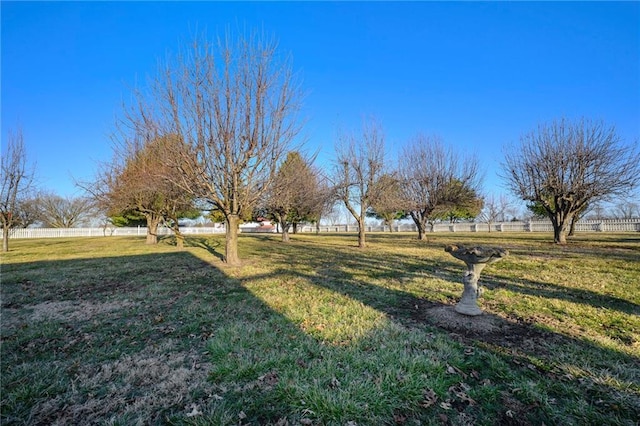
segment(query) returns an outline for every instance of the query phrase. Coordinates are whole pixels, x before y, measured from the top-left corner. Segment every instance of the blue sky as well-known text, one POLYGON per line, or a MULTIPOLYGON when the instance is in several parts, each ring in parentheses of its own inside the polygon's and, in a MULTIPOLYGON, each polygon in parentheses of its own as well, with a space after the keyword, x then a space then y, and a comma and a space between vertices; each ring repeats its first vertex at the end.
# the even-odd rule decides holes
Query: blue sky
POLYGON ((509 2, 260 2, 184 3, 162 2, 1 2, 1 61, 2 145, 10 128, 22 127, 30 159, 36 162, 41 186, 64 196, 80 193, 73 181, 91 179, 99 161, 107 161, 111 156, 110 136, 123 99, 127 99, 130 89, 154 74, 157 63, 202 30, 213 36, 230 27, 258 28, 278 39, 280 51, 292 54, 294 69, 299 72, 306 95, 303 105, 308 152, 320 151, 319 159, 327 164, 331 160, 337 128, 359 129, 363 116, 375 115, 384 127, 391 157, 416 133, 435 134, 460 151, 478 154, 485 171, 485 192, 504 194, 503 183, 497 176, 504 146, 541 123, 560 117, 602 119, 617 126, 618 132, 629 144, 640 139, 640 2, 547 2, 531 3, 509 2))

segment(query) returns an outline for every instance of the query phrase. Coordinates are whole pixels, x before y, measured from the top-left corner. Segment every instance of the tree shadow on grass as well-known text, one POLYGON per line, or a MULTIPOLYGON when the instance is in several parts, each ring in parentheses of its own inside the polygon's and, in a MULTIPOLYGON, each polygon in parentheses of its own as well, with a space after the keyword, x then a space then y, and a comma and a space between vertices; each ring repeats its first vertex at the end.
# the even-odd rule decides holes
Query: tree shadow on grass
MULTIPOLYGON (((371 279, 392 281, 405 280, 424 275, 447 280, 460 285, 462 291, 462 277, 466 268, 463 262, 450 258, 440 258, 436 259, 398 254, 379 254, 369 250, 363 250, 342 246, 334 247, 292 243, 275 245, 271 254, 280 254, 283 261, 293 263, 303 263, 317 270, 320 274, 328 272, 332 276, 340 275, 336 270, 353 270, 366 271, 366 275, 371 279)), ((503 288, 515 292, 528 295, 572 302, 591 306, 595 308, 605 308, 633 315, 640 315, 640 306, 630 301, 616 297, 581 288, 573 288, 546 281, 525 279, 513 279, 496 271, 490 267, 481 276, 480 283, 488 289, 503 288)), ((444 252, 444 244, 425 243, 405 238, 392 241, 393 247, 406 246, 435 248, 444 252)), ((522 253, 513 253, 508 259, 514 262, 522 253)))
MULTIPOLYGON (((552 416, 523 396, 504 396, 514 384, 500 376, 507 371, 536 381, 541 372, 545 375, 557 373, 529 367, 524 357, 546 357, 539 347, 523 347, 519 341, 512 342, 524 355, 498 372, 482 364, 491 360, 480 353, 475 359, 464 354, 476 342, 486 343, 485 350, 500 355, 509 348, 487 334, 480 336, 435 320, 429 311, 450 307, 404 291, 370 284, 369 280, 392 280, 426 271, 455 270, 458 277, 461 266, 451 261, 410 258, 354 251, 352 255, 337 247, 276 244, 262 238, 253 258, 271 263, 268 273, 235 274, 219 263, 206 247, 200 247, 211 259, 207 262, 189 252, 182 252, 3 265, 3 324, 8 313, 19 317, 2 336, 2 385, 3 425, 29 419, 36 423, 86 423, 106 421, 166 423, 186 423, 197 420, 214 424, 275 424, 286 418, 290 423, 343 424, 352 421, 362 424, 386 424, 413 419, 428 422, 445 415, 453 424, 471 416, 481 423, 509 423, 508 411, 520 419, 520 424, 554 421, 552 416), (257 283, 263 286, 274 280, 279 283, 289 276, 298 277, 304 286, 323 288, 381 311, 411 331, 400 333, 391 326, 371 330, 345 345, 328 344, 246 289, 257 283), (462 379, 482 395, 495 393, 495 405, 474 405, 457 397, 462 379), (452 404, 454 409, 424 400, 432 389, 444 404, 452 404), (36 309, 49 309, 35 322, 32 317, 36 309), (336 259, 353 272, 337 267, 336 259), (462 345, 451 344, 450 337, 462 345)), ((516 325, 497 317, 507 332, 544 344, 549 337, 565 338, 522 323, 516 325)), ((600 400, 602 415, 617 399, 597 392, 608 387, 600 384, 579 400, 588 403, 600 400)), ((603 358, 629 365, 633 360, 611 350, 588 348, 600 351, 603 358)), ((617 412, 632 419, 633 406, 623 405, 617 412)), ((328 299, 321 308, 331 310, 333 301, 328 299)), ((271 289, 287 294, 287 289, 275 286, 271 289)))
MULTIPOLYGON (((282 245, 275 251, 286 253, 280 258, 287 259, 297 257, 296 262, 303 262, 311 272, 303 273, 284 267, 274 273, 274 275, 296 274, 301 278, 316 285, 357 300, 387 314, 406 326, 413 327, 420 324, 437 327, 462 338, 466 341, 480 342, 493 347, 497 352, 506 351, 510 353, 544 359, 551 365, 556 364, 554 358, 561 348, 573 348, 572 352, 580 352, 580 348, 599 353, 600 366, 605 368, 615 360, 628 366, 636 389, 640 386, 637 358, 615 350, 608 349, 581 339, 558 333, 537 326, 535 321, 521 318, 507 319, 489 314, 483 315, 484 319, 471 318, 455 314, 451 315, 452 306, 430 298, 426 292, 419 295, 404 290, 396 284, 400 278, 418 273, 434 274, 434 278, 445 279, 458 283, 465 268, 460 262, 440 259, 419 259, 415 257, 399 256, 325 246, 293 245, 286 247, 282 245), (369 283, 385 281, 393 282, 390 288, 369 283), (487 323, 486 330, 472 325, 474 321, 487 323)), ((523 280, 514 281, 508 278, 493 274, 488 282, 489 288, 503 287, 515 292, 590 305, 597 308, 604 307, 630 315, 638 315, 638 305, 625 300, 582 289, 570 289, 541 281, 523 280)), ((619 341, 627 345, 634 345, 629 339, 619 341)))
MULTIPOLYGON (((2 424, 91 424, 104 422, 130 424, 181 424, 196 420, 217 424, 237 424, 239 419, 253 424, 276 424, 280 419, 313 417, 314 422, 341 418, 345 413, 305 413, 299 398, 286 398, 288 391, 306 398, 304 386, 315 386, 305 381, 291 391, 285 382, 293 376, 306 377, 309 368, 323 384, 313 392, 326 392, 325 400, 330 401, 332 377, 322 377, 325 346, 248 292, 241 280, 228 275, 212 256, 209 263, 185 251, 179 252, 102 258, 47 261, 3 265, 1 357, 2 387, 2 424)), ((360 420, 367 417, 364 410, 358 414, 360 420)))
POLYGON ((216 257, 223 262, 224 259, 224 255, 222 252, 224 249, 221 242, 218 238, 214 238, 198 236, 186 236, 185 239, 185 247, 198 247, 204 249, 208 252, 216 257))

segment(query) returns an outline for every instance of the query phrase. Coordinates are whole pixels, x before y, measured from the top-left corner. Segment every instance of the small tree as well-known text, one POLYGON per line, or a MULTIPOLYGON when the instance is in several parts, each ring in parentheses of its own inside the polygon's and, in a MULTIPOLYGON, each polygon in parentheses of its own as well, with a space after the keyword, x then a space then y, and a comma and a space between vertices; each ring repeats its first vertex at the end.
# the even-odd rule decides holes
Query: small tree
MULTIPOLYGON (((478 218, 483 222, 488 224, 489 228, 489 232, 491 232, 491 227, 494 222, 505 221, 507 212, 511 209, 511 203, 505 195, 501 195, 498 197, 491 195, 485 199, 484 206, 478 218)), ((538 215, 538 210, 528 206, 527 207, 534 215, 538 215)))
POLYGON ((389 228, 389 232, 393 232, 394 222, 406 216, 406 214, 402 209, 403 203, 401 183, 395 174, 383 174, 376 185, 380 188, 375 191, 378 196, 372 200, 370 209, 367 212, 367 216, 382 220, 384 225, 389 228))
POLYGON ((158 227, 163 222, 169 223, 176 236, 178 248, 182 248, 184 239, 179 229, 178 220, 182 213, 189 213, 193 210, 192 197, 167 177, 176 172, 172 165, 166 161, 167 156, 185 148, 175 135, 162 136, 147 140, 139 135, 134 135, 133 139, 127 139, 122 145, 116 145, 114 158, 111 164, 107 164, 99 174, 95 184, 89 191, 95 196, 97 203, 109 216, 136 217, 136 213, 145 217, 147 228, 146 244, 156 244, 158 240, 158 227))
POLYGON ((22 130, 18 129, 15 133, 10 131, 7 138, 7 144, 2 154, 0 161, 1 172, 0 183, 0 220, 2 224, 3 238, 2 251, 6 253, 9 249, 9 237, 11 229, 23 223, 20 216, 17 212, 21 202, 25 201, 33 184, 34 178, 34 169, 27 164, 27 159, 22 130))
POLYGON ((432 215, 432 218, 438 220, 446 220, 452 223, 462 220, 467 220, 476 218, 481 212, 484 206, 484 199, 478 195, 476 189, 465 185, 455 178, 451 183, 452 188, 447 191, 450 194, 457 194, 448 201, 444 203, 436 209, 432 215))
POLYGON ((282 226, 282 242, 289 242, 289 228, 305 220, 319 211, 318 203, 320 202, 318 172, 311 166, 311 161, 306 159, 299 153, 294 151, 289 153, 281 165, 269 190, 266 194, 265 207, 266 213, 282 226))
POLYGON ((316 233, 320 233, 320 222, 323 217, 331 215, 333 211, 336 201, 335 194, 328 181, 328 178, 319 170, 317 170, 318 176, 317 174, 318 179, 315 193, 313 194, 314 198, 312 204, 313 207, 306 218, 310 223, 315 223, 316 227, 316 233))
POLYGON ((479 181, 478 162, 474 157, 461 158, 450 149, 446 149, 439 139, 418 135, 404 149, 400 158, 404 205, 406 210, 415 223, 418 230, 418 240, 426 240, 426 230, 427 224, 435 220, 455 206, 469 206, 476 202, 479 181))
POLYGON ((540 203, 552 223, 554 231, 554 243, 565 244, 568 227, 578 214, 585 212, 588 204, 627 194, 640 180, 640 153, 633 147, 623 144, 614 127, 606 125, 602 122, 583 119, 573 122, 562 119, 538 126, 536 130, 526 134, 521 139, 519 147, 508 150, 503 164, 504 176, 511 191, 524 200, 534 203, 540 203))
POLYGON ((362 248, 366 247, 366 232, 365 223, 366 213, 374 201, 380 198, 380 194, 385 190, 381 184, 381 179, 385 172, 384 155, 384 137, 381 126, 375 120, 364 124, 363 132, 360 137, 350 134, 340 134, 336 148, 337 154, 337 163, 333 178, 336 197, 341 200, 358 225, 358 246, 362 248))

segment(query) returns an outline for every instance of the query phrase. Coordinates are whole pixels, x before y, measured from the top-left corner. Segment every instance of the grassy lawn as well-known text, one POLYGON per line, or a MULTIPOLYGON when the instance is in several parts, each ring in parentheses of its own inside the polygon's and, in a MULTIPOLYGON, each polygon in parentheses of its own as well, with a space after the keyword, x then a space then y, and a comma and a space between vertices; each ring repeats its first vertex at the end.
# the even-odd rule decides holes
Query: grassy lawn
POLYGON ((564 247, 552 245, 548 234, 433 234, 427 243, 417 241, 414 234, 369 234, 367 250, 357 249, 355 235, 293 235, 291 244, 280 243, 277 235, 241 235, 242 268, 229 268, 220 261, 225 236, 191 237, 184 251, 178 251, 167 238, 155 246, 144 245, 144 238, 114 237, 11 241, 11 252, 1 255, 1 424, 17 424, 368 425, 390 424, 517 425, 637 424, 640 414, 640 234, 580 234, 564 247), (455 315, 451 309, 461 295, 464 264, 443 251, 444 245, 457 242, 508 247, 511 256, 485 269, 480 280, 485 289, 480 303, 485 315, 472 318, 455 315))

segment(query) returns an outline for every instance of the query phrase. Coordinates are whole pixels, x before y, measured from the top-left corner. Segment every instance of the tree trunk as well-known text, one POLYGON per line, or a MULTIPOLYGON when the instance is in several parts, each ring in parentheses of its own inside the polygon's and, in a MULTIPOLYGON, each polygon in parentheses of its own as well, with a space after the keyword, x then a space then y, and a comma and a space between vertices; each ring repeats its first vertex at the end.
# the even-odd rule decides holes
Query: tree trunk
POLYGON ((578 219, 578 215, 575 215, 571 218, 569 232, 568 231, 568 236, 573 236, 575 231, 575 226, 578 219))
POLYGON ((177 232, 176 234, 175 232, 176 242, 176 247, 181 250, 184 249, 184 236, 181 232, 177 232))
POLYGON ((2 251, 4 252, 8 252, 9 250, 9 227, 5 225, 3 225, 3 236, 2 251))
POLYGON ((420 217, 413 213, 411 213, 411 217, 415 224, 417 228, 418 232, 418 240, 423 241, 427 239, 426 236, 426 220, 422 221, 420 217))
POLYGON ((176 224, 172 226, 172 227, 176 240, 176 246, 179 250, 184 248, 184 236, 181 232, 178 225, 177 226, 177 222, 173 222, 176 224))
POLYGON ((238 214, 230 214, 226 216, 226 231, 225 262, 230 265, 236 266, 240 264, 240 259, 238 253, 238 233, 240 218, 238 214))
POLYGON ((290 241, 289 230, 289 224, 285 222, 282 226, 282 242, 284 242, 286 243, 290 241))
POLYGON ((566 218, 561 215, 560 213, 556 213, 555 215, 551 217, 554 233, 554 242, 557 244, 563 245, 567 243, 566 236, 566 218))
POLYGON ((147 226, 146 244, 157 244, 158 240, 158 227, 161 220, 159 216, 152 214, 146 214, 147 226))
POLYGON ((394 222, 392 218, 391 220, 388 221, 389 231, 391 233, 393 233, 394 232, 393 227, 394 222))
POLYGON ((365 221, 363 220, 358 220, 358 229, 359 227, 358 234, 358 247, 361 248, 365 248, 366 246, 366 236, 365 221))

